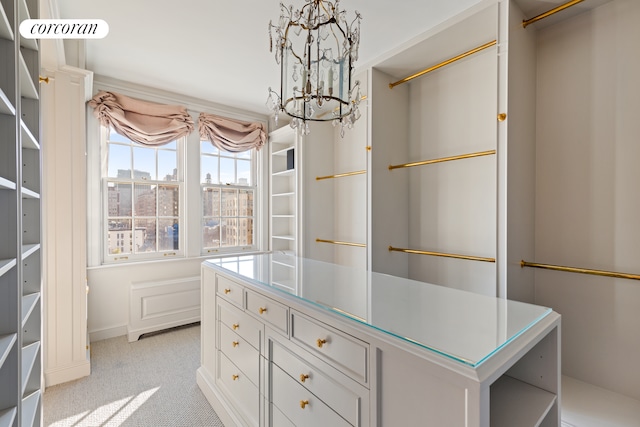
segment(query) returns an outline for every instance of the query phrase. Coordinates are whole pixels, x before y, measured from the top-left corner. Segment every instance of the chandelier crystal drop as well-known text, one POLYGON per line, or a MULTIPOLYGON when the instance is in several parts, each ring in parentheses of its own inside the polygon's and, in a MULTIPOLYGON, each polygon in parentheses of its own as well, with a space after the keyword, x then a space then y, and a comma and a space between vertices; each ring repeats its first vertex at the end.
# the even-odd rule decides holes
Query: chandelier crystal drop
POLYGON ((339 1, 310 0, 300 9, 296 9, 292 6, 287 7, 280 3, 281 14, 278 23, 269 22, 270 52, 275 46, 275 58, 281 69, 280 94, 270 88, 267 106, 273 113, 276 124, 281 111, 292 117, 290 126, 305 135, 309 134, 309 121, 331 121, 340 123, 342 137, 345 127, 351 128, 360 115, 358 108, 361 100, 360 85, 359 81, 353 81, 353 64, 358 58, 361 15, 356 11, 354 20, 347 21, 346 12, 339 9, 339 1))

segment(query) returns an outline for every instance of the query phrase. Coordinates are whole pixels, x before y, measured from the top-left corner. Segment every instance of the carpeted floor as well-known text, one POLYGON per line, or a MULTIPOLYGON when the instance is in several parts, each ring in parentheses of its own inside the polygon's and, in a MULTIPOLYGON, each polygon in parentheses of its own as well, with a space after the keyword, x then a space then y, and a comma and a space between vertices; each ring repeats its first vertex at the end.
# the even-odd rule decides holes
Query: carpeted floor
POLYGON ((200 364, 200 325, 191 325, 143 337, 137 342, 129 343, 125 336, 91 343, 91 376, 79 380, 47 388, 44 394, 44 425, 53 427, 142 426, 158 427, 165 426, 178 427, 223 426, 196 384, 196 371, 200 364))

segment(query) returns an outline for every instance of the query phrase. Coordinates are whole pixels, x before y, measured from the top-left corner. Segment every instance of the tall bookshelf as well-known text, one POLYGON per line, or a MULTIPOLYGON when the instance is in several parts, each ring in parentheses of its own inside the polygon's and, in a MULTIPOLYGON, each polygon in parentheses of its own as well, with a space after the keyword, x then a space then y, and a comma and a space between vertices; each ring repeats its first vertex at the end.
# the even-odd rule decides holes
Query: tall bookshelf
POLYGON ((18 30, 20 21, 38 17, 38 2, 34 0, 0 0, 0 86, 0 218, 0 283, 0 385, 0 427, 41 425, 42 356, 41 247, 40 183, 41 175, 39 84, 39 46, 36 40, 22 38, 18 30))

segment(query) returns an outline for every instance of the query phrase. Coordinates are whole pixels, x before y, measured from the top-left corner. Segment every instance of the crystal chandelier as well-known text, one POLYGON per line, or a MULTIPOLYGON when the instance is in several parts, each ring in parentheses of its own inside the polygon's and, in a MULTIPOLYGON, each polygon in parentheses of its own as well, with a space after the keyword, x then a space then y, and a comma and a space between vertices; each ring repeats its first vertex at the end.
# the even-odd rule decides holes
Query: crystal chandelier
POLYGON ((280 3, 281 15, 277 26, 269 21, 270 51, 273 51, 274 32, 276 47, 275 58, 281 69, 281 82, 279 94, 270 88, 267 106, 274 114, 274 118, 277 124, 279 112, 283 111, 292 117, 290 126, 305 135, 309 134, 309 121, 332 121, 335 126, 338 122, 341 127, 341 136, 344 136, 344 127, 351 128, 360 115, 358 108, 361 98, 359 81, 352 81, 353 64, 358 58, 358 49, 360 38, 360 15, 356 10, 354 19, 349 23, 346 19, 346 12, 339 10, 339 1, 309 0, 300 10, 294 10, 293 6, 287 7, 280 3))

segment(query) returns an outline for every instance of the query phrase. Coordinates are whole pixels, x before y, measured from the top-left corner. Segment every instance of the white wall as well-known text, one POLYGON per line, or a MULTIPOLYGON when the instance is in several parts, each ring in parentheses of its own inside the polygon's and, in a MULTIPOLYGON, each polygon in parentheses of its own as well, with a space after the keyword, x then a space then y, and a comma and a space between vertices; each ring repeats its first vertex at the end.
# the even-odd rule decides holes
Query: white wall
MULTIPOLYGON (((640 38, 640 2, 636 0, 616 0, 592 11, 541 30, 538 36, 536 191, 536 262, 640 274, 640 169, 637 164, 640 157, 640 57, 638 49, 640 38)), ((562 350, 563 374, 636 398, 640 400, 640 370, 638 366, 640 351, 640 282, 632 280, 535 270, 536 303, 549 306, 562 315, 562 350)))

